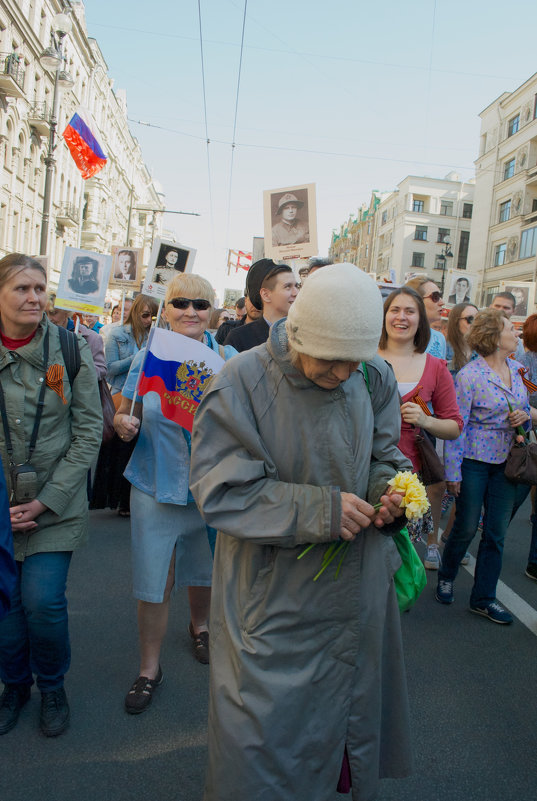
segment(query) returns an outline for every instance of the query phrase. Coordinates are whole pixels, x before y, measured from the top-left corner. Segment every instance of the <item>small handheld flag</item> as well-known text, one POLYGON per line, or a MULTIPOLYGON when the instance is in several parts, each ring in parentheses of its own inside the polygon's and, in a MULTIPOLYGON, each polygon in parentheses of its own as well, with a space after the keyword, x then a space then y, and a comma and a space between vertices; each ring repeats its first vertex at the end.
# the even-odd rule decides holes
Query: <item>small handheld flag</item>
POLYGON ((89 179, 103 168, 106 163, 107 159, 92 129, 95 130, 95 124, 89 112, 85 109, 79 108, 74 114, 63 133, 64 138, 75 163, 85 180, 89 179))

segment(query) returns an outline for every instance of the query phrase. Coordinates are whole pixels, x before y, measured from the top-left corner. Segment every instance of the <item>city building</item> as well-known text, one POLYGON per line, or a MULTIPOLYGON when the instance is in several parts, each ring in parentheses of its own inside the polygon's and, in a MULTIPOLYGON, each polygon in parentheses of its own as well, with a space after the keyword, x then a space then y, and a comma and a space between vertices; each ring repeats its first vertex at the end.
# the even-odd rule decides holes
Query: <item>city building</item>
POLYGON ((376 209, 371 271, 376 273, 377 280, 389 280, 399 284, 404 283, 408 272, 424 272, 442 286, 448 269, 466 270, 468 265, 468 251, 473 220, 474 182, 460 182, 458 174, 450 173, 443 179, 413 176, 408 176, 401 181, 393 192, 384 196, 376 209))
POLYGON ((483 287, 482 302, 488 305, 492 296, 498 292, 502 281, 535 281, 537 275, 537 75, 535 74, 511 93, 505 92, 481 112, 481 124, 479 154, 476 163, 475 210, 469 254, 469 263, 473 271, 479 270, 483 287))
POLYGON ((159 235, 164 205, 160 186, 152 177, 144 163, 140 146, 129 130, 125 92, 115 90, 103 55, 96 41, 87 35, 83 3, 58 0, 0 0, 0 256, 16 251, 47 255, 51 284, 56 283, 66 245, 108 253, 113 244, 143 247, 146 264, 154 236, 159 235), (78 107, 88 108, 95 121, 98 140, 107 157, 107 164, 98 174, 86 181, 82 178, 61 135, 78 107), (63 63, 56 67, 42 67, 46 48, 48 56, 60 53, 63 63))
POLYGON ((350 215, 348 220, 341 225, 339 232, 333 231, 331 244, 329 250, 329 257, 335 261, 353 263, 366 272, 371 272, 371 265, 372 245, 374 237, 375 223, 375 213, 383 196, 374 189, 368 206, 364 204, 359 208, 356 216, 350 215))

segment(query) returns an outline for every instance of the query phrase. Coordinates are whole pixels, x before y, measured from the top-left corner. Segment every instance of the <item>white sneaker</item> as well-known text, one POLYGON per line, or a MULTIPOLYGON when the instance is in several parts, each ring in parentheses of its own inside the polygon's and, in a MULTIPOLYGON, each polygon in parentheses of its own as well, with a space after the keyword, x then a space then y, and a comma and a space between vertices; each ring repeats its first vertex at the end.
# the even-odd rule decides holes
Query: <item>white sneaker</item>
POLYGON ((465 566, 469 564, 470 560, 470 553, 468 552, 466 552, 460 562, 460 565, 465 566))
POLYGON ((425 568, 431 570, 438 570, 440 566, 441 561, 439 549, 437 545, 431 545, 427 547, 424 563, 425 568))

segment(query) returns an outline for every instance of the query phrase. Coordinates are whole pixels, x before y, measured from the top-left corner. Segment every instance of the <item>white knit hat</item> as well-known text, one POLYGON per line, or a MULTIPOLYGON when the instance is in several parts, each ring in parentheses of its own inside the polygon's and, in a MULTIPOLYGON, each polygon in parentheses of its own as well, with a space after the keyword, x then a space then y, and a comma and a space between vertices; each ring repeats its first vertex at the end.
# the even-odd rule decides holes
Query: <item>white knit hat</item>
POLYGON ((320 268, 308 277, 288 313, 286 328, 290 345, 297 351, 313 357, 328 360, 361 361, 370 359, 376 354, 381 333, 383 317, 383 306, 381 294, 373 279, 353 264, 340 263, 320 268))

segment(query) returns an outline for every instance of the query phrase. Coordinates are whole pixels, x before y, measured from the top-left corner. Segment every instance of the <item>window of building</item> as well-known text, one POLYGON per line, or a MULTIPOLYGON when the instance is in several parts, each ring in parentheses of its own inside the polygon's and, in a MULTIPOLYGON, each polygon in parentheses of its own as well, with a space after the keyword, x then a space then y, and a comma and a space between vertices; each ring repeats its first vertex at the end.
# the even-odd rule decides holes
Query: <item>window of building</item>
POLYGON ((445 238, 450 236, 450 229, 443 228, 439 228, 438 231, 437 243, 443 243, 445 240, 445 238))
POLYGON ((413 252, 412 261, 411 266, 416 267, 424 267, 425 258, 425 254, 422 252, 413 252))
POLYGON ((449 201, 441 200, 440 207, 440 214, 446 216, 453 216, 453 202, 449 201))
POLYGON ((413 211, 415 212, 422 213, 424 210, 424 201, 415 199, 413 201, 413 211))
POLYGON ((467 265, 468 251, 469 247, 470 231, 461 231, 460 235, 459 244, 459 249, 457 263, 457 269, 466 269, 467 265))
POLYGON ((522 259, 533 257, 537 254, 537 226, 523 230, 521 233, 520 247, 519 258, 522 259))
POLYGON ((371 223, 369 220, 367 227, 367 234, 370 234, 371 232, 371 223))
POLYGON ((537 198, 534 198, 532 201, 532 212, 533 212, 537 211, 537 198))
POLYGON ((509 220, 510 216, 511 203, 511 199, 510 199, 500 204, 499 211, 499 222, 503 222, 509 220))
POLYGON ((470 219, 472 218, 473 208, 473 204, 471 203, 464 203, 463 206, 463 210, 462 217, 465 218, 470 219))
POLYGON ((510 119, 508 123, 508 137, 514 135, 519 129, 520 118, 520 114, 517 115, 510 119))
POLYGON ((366 244, 365 249, 365 258, 368 258, 369 252, 369 246, 370 245, 366 244))
POLYGON ((496 246, 494 253, 494 266, 500 266, 505 263, 506 251, 506 243, 503 243, 496 246))
POLYGON ((414 239, 417 240, 427 241, 427 226, 416 226, 414 239))
POLYGON ((386 210, 382 212, 381 224, 384 225, 387 221, 387 212, 386 210))
POLYGON ((515 169, 515 157, 504 163, 504 172, 503 179, 506 180, 514 175, 515 169))

